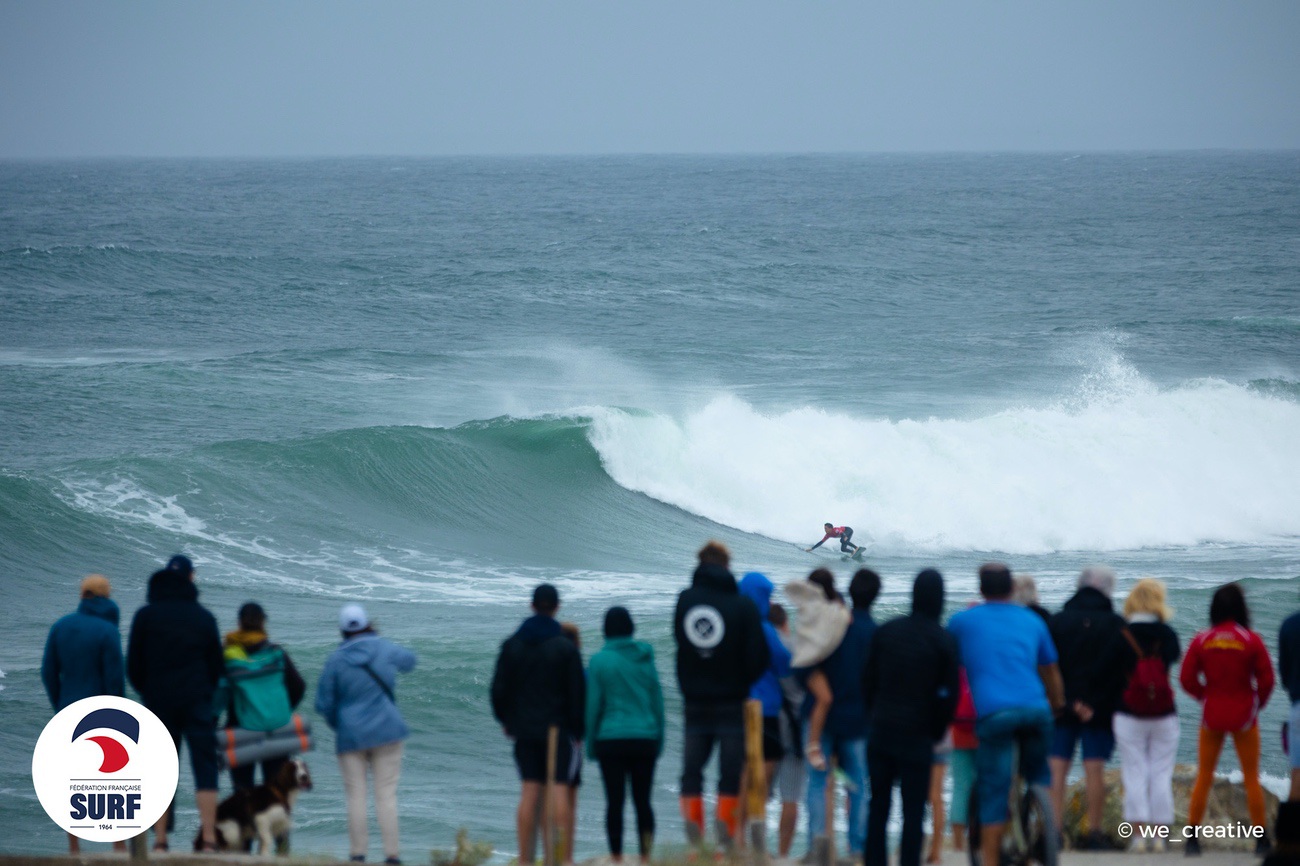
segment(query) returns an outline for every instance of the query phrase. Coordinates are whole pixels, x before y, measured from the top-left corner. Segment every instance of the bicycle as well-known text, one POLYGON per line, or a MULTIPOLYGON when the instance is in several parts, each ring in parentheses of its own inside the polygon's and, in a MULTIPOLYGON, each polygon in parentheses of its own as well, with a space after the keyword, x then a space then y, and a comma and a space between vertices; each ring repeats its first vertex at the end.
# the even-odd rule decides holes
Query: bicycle
MULTIPOLYGON (((1021 728, 1015 732, 1015 746, 1008 818, 1003 832, 1000 863, 993 866, 1058 866, 1059 838, 1047 786, 1027 782, 1020 759, 1023 739, 1033 728, 1021 728)), ((968 834, 967 845, 971 866, 983 866, 980 846, 981 834, 978 781, 971 792, 968 820, 968 834)))

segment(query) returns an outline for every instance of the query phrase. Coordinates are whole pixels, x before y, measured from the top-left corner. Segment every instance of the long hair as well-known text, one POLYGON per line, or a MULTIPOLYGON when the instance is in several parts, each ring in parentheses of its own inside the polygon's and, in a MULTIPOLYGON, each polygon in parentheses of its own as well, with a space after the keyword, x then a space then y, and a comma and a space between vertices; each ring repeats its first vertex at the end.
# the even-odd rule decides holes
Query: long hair
POLYGON ((818 568, 808 575, 808 581, 821 587, 827 599, 831 601, 838 601, 842 602, 843 598, 834 585, 834 576, 828 569, 822 568, 818 568))
POLYGON ((1238 583, 1232 582, 1224 585, 1217 589, 1212 598, 1209 615, 1211 624, 1215 625, 1232 620, 1245 628, 1250 628, 1250 618, 1243 592, 1238 583))

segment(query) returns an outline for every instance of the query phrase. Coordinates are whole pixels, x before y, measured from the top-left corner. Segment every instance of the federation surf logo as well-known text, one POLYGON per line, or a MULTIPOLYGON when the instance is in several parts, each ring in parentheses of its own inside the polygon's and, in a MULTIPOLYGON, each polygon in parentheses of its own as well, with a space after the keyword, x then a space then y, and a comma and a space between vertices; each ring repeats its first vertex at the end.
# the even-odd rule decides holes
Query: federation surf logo
MULTIPOLYGON (((124 711, 111 708, 104 708, 91 712, 79 722, 72 736, 74 742, 81 736, 97 728, 113 729, 136 744, 139 740, 139 722, 135 717, 124 711)), ((126 767, 129 762, 129 753, 121 743, 109 735, 88 736, 87 739, 98 744, 103 751, 103 761, 97 770, 101 773, 115 773, 126 767)))
POLYGON ((159 719, 145 707, 122 697, 98 696, 80 700, 61 711, 46 725, 33 751, 32 782, 41 804, 53 821, 69 833, 87 841, 110 842, 126 840, 149 828, 163 816, 175 793, 178 777, 177 753, 169 732, 159 719))

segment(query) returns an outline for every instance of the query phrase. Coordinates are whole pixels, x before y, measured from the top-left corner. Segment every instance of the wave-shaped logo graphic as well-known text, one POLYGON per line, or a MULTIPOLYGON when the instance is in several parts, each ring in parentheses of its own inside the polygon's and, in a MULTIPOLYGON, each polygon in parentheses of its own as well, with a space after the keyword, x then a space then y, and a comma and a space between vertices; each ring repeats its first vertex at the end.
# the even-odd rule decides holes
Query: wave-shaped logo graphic
MULTIPOLYGON (((127 712, 111 708, 102 708, 89 713, 76 725, 71 740, 75 741, 87 732, 98 729, 107 729, 117 731, 134 742, 139 743, 140 726, 139 721, 127 712)), ((99 772, 104 773, 114 773, 126 767, 130 759, 127 751, 123 744, 108 736, 100 735, 86 738, 95 743, 102 749, 103 757, 99 772)))

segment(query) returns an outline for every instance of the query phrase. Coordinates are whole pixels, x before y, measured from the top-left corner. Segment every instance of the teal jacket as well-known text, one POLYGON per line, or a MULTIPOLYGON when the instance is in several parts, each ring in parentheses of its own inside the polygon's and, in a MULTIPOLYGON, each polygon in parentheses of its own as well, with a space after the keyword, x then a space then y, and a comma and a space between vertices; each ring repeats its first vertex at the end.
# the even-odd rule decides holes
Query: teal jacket
POLYGON ((589 757, 594 759, 594 743, 598 740, 629 739, 653 739, 662 750, 665 726, 663 698, 652 647, 647 643, 628 637, 607 638, 603 648, 591 658, 588 675, 585 718, 587 751, 589 757))

